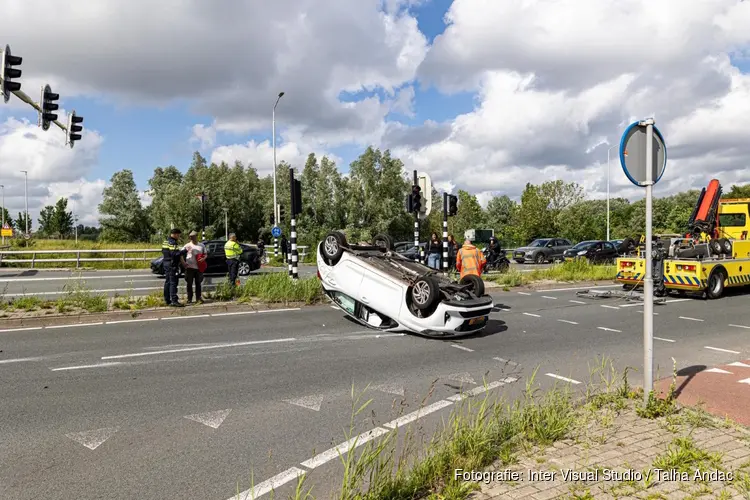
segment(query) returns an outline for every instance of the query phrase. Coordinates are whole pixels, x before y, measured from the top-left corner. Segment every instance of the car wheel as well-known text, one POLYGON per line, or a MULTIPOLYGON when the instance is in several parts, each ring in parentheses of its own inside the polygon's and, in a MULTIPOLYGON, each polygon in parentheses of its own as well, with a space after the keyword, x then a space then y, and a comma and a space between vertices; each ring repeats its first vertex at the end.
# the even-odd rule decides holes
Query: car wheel
POLYGON ((535 256, 534 261, 537 264, 543 264, 545 261, 546 260, 544 254, 542 253, 540 253, 535 256))
POLYGON ((707 297, 710 299, 716 299, 720 298, 723 294, 724 288, 724 282, 726 278, 723 270, 717 270, 711 274, 708 281, 708 285, 706 291, 707 297))
POLYGON ((479 276, 473 275, 465 275, 459 282, 460 285, 470 285, 470 289, 476 296, 481 297, 485 294, 485 288, 483 280, 479 276))
POLYGON ((414 306, 419 310, 426 310, 433 306, 439 298, 439 285, 436 279, 430 276, 423 276, 416 281, 411 289, 411 296, 414 306))
POLYGON ((322 244, 322 254, 334 265, 339 261, 344 251, 344 249, 348 247, 348 243, 344 234, 340 232, 334 231, 335 232, 330 232, 326 235, 322 244))
POLYGON ((372 242, 374 246, 378 246, 382 248, 386 251, 392 251, 394 247, 394 241, 389 235, 385 234, 379 234, 374 237, 372 242))
POLYGON ((245 276, 249 275, 251 271, 251 267, 249 262, 243 261, 241 261, 238 266, 238 274, 241 276, 245 276))

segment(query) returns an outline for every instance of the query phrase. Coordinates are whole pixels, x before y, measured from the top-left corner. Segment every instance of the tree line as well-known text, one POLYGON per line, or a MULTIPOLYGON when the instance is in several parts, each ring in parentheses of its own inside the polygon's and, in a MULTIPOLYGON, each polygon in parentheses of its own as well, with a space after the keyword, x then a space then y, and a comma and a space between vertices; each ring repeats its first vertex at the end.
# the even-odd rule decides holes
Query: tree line
MULTIPOLYGON (((76 228, 72 211, 68 211, 68 198, 60 197, 55 205, 47 205, 41 210, 38 220, 38 229, 34 230, 33 220, 29 217, 28 228, 30 232, 34 232, 37 237, 61 239, 72 238, 77 229, 79 239, 96 239, 100 229, 79 224, 76 228)), ((16 218, 11 217, 10 212, 3 206, 5 222, 19 234, 23 234, 27 229, 25 213, 19 212, 16 218)))
MULTIPOLYGON (((161 242, 172 226, 184 230, 200 230, 202 219, 200 193, 206 193, 206 234, 208 238, 224 238, 226 217, 229 232, 235 232, 241 241, 272 241, 273 175, 260 177, 253 165, 212 163, 196 152, 189 167, 183 174, 176 166, 157 167, 148 183, 149 205, 143 206, 132 172, 125 169, 114 174, 99 206, 100 240, 112 242, 161 242)), ((315 245, 329 230, 343 230, 350 241, 368 241, 377 233, 388 233, 398 241, 413 241, 413 215, 405 213, 405 197, 410 190, 412 175, 390 152, 369 147, 350 164, 349 174, 342 174, 331 159, 310 154, 302 167, 294 166, 295 177, 301 181, 303 208, 297 222, 299 245, 315 245)), ((537 184, 527 183, 518 203, 507 196, 495 196, 483 209, 474 194, 458 190, 458 215, 449 219, 449 232, 461 240, 466 229, 492 229, 505 247, 519 246, 539 237, 562 237, 577 241, 606 238, 606 200, 587 199, 581 186, 558 179, 537 184)), ((697 201, 699 191, 689 191, 654 199, 653 226, 656 233, 682 233, 697 201)), ((638 237, 645 231, 645 200, 631 202, 621 197, 610 199, 611 238, 638 237)), ((284 213, 279 225, 286 236, 290 231, 290 199, 289 164, 281 161, 277 166, 277 197, 284 213)), ((70 229, 66 201, 60 200, 56 206, 45 208, 39 222, 53 234, 63 235, 70 229)), ((432 232, 442 235, 442 193, 432 189, 433 211, 421 225, 421 241, 425 241, 432 232)), ((749 184, 726 189, 724 197, 750 197, 749 184)))

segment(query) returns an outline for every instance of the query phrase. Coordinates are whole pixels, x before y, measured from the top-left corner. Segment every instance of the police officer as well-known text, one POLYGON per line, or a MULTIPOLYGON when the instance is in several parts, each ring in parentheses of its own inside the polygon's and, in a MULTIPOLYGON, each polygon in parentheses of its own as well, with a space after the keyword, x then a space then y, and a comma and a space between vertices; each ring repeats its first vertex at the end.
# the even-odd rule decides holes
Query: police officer
POLYGON ((180 264, 185 265, 185 261, 184 257, 186 252, 180 248, 179 241, 181 234, 181 229, 175 228, 171 230, 169 238, 164 241, 162 246, 163 260, 163 267, 165 275, 164 294, 164 299, 166 304, 173 307, 183 307, 178 298, 177 292, 177 288, 179 269, 180 264))
POLYGON ((229 233, 229 238, 224 247, 226 261, 229 277, 229 282, 232 287, 235 286, 237 279, 240 255, 242 254, 242 248, 237 241, 235 233, 229 233))

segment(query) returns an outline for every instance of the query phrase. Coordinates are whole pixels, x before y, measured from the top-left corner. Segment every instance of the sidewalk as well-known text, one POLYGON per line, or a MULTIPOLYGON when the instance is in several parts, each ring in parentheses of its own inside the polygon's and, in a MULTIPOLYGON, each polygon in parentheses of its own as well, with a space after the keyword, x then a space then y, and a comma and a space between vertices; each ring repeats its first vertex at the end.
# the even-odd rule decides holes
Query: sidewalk
POLYGON ((518 463, 508 467, 499 465, 489 469, 484 475, 481 489, 468 497, 474 500, 522 499, 543 500, 556 498, 585 499, 676 499, 699 498, 750 499, 750 430, 720 422, 700 412, 684 408, 674 415, 652 420, 639 417, 630 401, 628 407, 618 413, 604 409, 592 414, 585 427, 577 436, 554 444, 546 449, 535 449, 520 457, 518 463), (715 472, 723 468, 725 473, 715 472))
MULTIPOLYGON (((750 426, 750 359, 710 368, 703 366, 694 366, 678 371, 676 389, 677 401, 686 406, 696 406, 700 405, 703 409, 720 418, 727 418, 743 425, 750 426)), ((672 378, 655 382, 655 391, 663 396, 668 393, 672 378)))

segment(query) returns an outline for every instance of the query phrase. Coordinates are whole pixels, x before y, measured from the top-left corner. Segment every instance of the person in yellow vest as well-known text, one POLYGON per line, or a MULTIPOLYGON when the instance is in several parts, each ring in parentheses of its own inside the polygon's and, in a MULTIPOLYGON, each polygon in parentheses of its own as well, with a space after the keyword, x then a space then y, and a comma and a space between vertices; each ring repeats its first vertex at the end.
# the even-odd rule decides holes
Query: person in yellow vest
POLYGON ((242 248, 237 241, 235 233, 229 233, 229 238, 225 244, 224 248, 229 277, 230 286, 235 286, 237 283, 237 279, 240 255, 242 254, 242 248))
POLYGON ((458 251, 456 257, 456 268, 460 273, 460 279, 467 275, 473 275, 480 276, 486 263, 486 259, 483 253, 479 249, 475 247, 469 239, 466 239, 463 245, 458 251))

